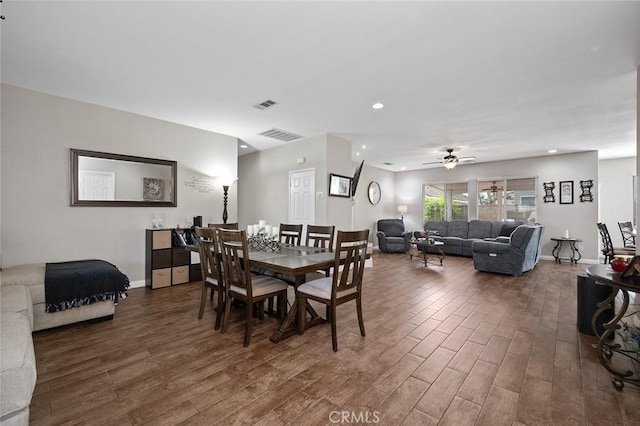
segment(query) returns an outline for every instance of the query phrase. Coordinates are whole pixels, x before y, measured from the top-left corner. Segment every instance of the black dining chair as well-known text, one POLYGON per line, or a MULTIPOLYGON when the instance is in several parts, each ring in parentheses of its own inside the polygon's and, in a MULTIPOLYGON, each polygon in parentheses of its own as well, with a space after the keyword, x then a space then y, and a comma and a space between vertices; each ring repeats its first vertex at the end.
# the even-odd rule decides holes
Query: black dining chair
POLYGON ((338 231, 334 262, 334 273, 332 277, 326 277, 304 283, 297 287, 296 292, 298 304, 298 333, 303 334, 305 330, 307 298, 327 305, 327 320, 331 323, 332 341, 333 350, 337 352, 337 343, 336 312, 337 306, 355 299, 358 321, 361 335, 365 337, 365 331, 362 310, 362 285, 368 244, 369 230, 360 231, 338 231))
POLYGON ((279 231, 279 242, 287 244, 294 246, 301 246, 303 225, 301 224, 280 224, 279 231))
MULTIPOLYGON (((305 246, 316 247, 321 247, 333 251, 335 228, 333 225, 307 225, 305 244, 305 246)), ((328 277, 330 275, 331 267, 321 271, 328 277)))
POLYGON ((620 229, 623 241, 624 248, 636 249, 635 235, 632 222, 618 222, 619 229, 620 229))
POLYGON ((602 242, 602 247, 601 251, 604 256, 604 263, 606 264, 610 263, 612 259, 616 256, 621 255, 631 255, 635 254, 635 249, 626 248, 622 247, 614 247, 606 224, 602 223, 597 223, 598 230, 599 230, 602 242))

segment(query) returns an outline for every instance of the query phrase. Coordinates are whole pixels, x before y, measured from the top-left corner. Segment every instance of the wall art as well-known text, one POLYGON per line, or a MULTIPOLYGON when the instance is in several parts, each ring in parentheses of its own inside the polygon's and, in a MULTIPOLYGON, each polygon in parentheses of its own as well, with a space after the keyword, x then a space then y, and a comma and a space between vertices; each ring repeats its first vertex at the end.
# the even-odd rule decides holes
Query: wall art
POLYGON ((553 190, 554 192, 555 186, 555 182, 545 182, 544 181, 543 186, 545 193, 543 200, 546 203, 551 203, 555 202, 555 196, 553 190))
POLYGON ((560 193, 560 199, 559 204, 573 204, 573 181, 559 181, 560 193))
POLYGON ((582 181, 581 179, 580 184, 580 185, 582 192, 580 196, 579 195, 580 202, 593 202, 593 196, 591 192, 591 188, 593 187, 593 180, 586 180, 582 181))

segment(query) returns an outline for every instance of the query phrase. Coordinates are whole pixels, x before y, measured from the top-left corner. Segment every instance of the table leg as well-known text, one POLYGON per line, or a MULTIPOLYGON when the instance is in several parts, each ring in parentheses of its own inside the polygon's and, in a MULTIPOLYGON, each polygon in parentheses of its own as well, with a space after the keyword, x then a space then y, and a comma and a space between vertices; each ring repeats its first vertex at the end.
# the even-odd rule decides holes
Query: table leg
POLYGON ((571 241, 570 244, 570 246, 572 250, 572 255, 571 262, 577 264, 578 262, 581 258, 581 254, 576 246, 576 241, 571 241), (576 256, 577 253, 577 258, 576 256))
POLYGON ((559 254, 561 246, 562 241, 558 240, 557 242, 556 240, 556 244, 552 251, 552 254, 554 258, 557 263, 561 263, 559 256, 559 254))
MULTIPOLYGON (((298 306, 298 301, 296 296, 294 301, 283 322, 273 334, 270 339, 273 343, 277 343, 297 333, 297 321, 296 321, 298 306)), ((307 300, 306 309, 312 319, 307 320, 305 326, 305 330, 316 325, 326 322, 314 309, 307 300)), ((296 276, 295 289, 301 284, 305 282, 305 275, 296 276)))

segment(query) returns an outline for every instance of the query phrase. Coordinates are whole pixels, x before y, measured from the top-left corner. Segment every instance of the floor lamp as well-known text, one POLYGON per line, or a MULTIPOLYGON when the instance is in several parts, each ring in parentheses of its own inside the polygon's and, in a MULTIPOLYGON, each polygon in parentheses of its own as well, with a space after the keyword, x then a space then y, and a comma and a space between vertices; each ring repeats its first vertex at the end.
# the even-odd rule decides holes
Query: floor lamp
POLYGON ((224 224, 226 224, 228 219, 227 204, 228 206, 228 192, 230 185, 238 178, 232 177, 219 177, 220 183, 222 184, 223 192, 223 210, 222 219, 224 224))

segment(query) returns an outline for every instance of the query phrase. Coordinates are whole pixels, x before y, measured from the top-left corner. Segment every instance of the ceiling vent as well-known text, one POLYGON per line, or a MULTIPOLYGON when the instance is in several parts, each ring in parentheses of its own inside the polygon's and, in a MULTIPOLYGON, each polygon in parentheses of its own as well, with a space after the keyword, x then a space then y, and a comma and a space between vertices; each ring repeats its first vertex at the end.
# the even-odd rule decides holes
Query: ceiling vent
POLYGON ((267 100, 253 106, 255 108, 260 110, 264 110, 276 105, 278 103, 272 100, 267 100))
POLYGON ((382 164, 389 166, 393 165, 394 164, 389 162, 385 162, 382 164))
POLYGON ((281 141, 288 142, 302 138, 304 137, 290 132, 278 129, 273 128, 270 130, 259 133, 259 135, 275 139, 281 141))

